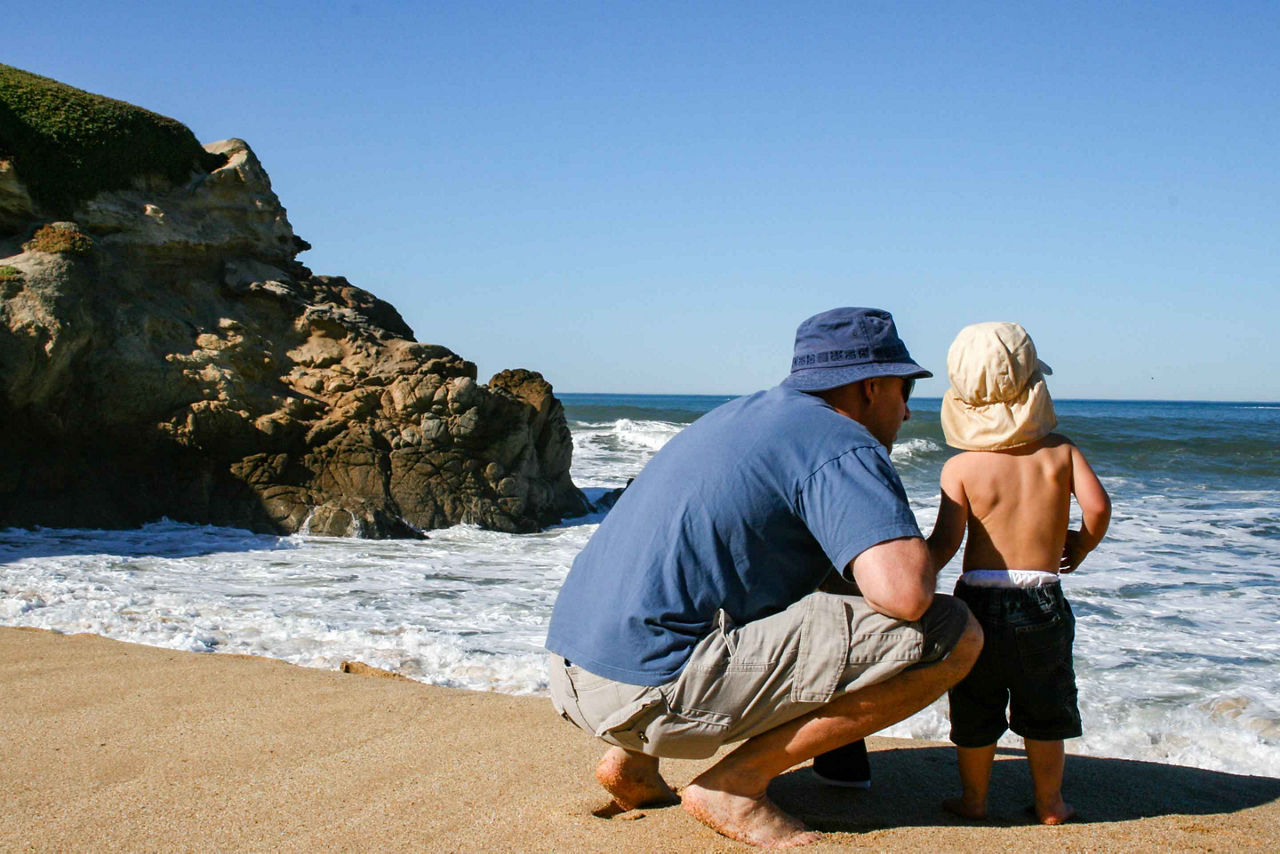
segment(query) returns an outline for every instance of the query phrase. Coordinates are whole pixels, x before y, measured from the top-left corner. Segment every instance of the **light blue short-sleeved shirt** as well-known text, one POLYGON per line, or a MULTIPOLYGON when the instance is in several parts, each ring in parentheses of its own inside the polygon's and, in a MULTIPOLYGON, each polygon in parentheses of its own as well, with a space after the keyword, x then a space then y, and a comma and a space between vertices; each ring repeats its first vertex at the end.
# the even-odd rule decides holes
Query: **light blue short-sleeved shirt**
POLYGON ((866 548, 890 539, 921 536, 900 480, 883 446, 860 424, 840 414, 818 397, 781 386, 731 401, 703 416, 668 442, 632 482, 574 562, 555 604, 547 641, 548 650, 597 675, 636 685, 660 685, 677 677, 696 643, 712 631, 716 614, 721 608, 739 625, 777 613, 815 590, 834 566, 842 569, 866 548))

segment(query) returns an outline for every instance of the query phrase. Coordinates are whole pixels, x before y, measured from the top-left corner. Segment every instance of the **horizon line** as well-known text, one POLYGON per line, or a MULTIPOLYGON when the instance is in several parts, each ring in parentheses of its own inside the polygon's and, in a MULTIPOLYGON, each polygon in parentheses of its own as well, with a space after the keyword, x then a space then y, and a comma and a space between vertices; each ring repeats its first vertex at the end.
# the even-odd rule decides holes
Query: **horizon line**
MULTIPOLYGON (((1280 406, 1280 400, 1228 399, 1183 399, 1161 398, 1086 398, 1054 397, 1054 402, 1105 403, 1147 403, 1250 404, 1268 406, 1280 406)), ((587 392, 554 390, 553 394, 558 397, 565 395, 578 395, 632 397, 720 397, 732 399, 756 392, 726 393, 688 392, 587 392)), ((911 400, 942 400, 942 396, 913 395, 911 400)))

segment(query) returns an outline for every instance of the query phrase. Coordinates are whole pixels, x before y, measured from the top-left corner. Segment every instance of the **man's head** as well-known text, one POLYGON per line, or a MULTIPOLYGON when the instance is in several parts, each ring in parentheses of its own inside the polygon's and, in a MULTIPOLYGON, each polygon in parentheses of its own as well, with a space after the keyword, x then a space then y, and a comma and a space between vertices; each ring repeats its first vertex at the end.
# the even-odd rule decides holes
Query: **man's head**
POLYGON ((933 376, 912 359, 897 332, 891 314, 880 309, 847 307, 834 309, 813 316, 801 323, 797 330, 791 372, 781 385, 798 390, 819 394, 843 414, 860 422, 886 447, 891 446, 901 425, 910 415, 907 402, 914 380, 933 376))

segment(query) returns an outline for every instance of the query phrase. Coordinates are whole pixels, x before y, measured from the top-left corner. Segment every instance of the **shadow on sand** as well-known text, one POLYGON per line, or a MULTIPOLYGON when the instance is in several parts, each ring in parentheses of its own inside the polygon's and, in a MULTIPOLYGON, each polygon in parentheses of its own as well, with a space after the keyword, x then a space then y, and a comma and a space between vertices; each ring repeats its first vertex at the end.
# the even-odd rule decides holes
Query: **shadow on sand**
MULTIPOLYGON (((871 753, 873 785, 869 790, 831 788, 816 781, 805 766, 778 777, 770 786, 769 796, 781 807, 820 831, 855 832, 902 826, 946 826, 970 824, 940 809, 941 799, 959 794, 952 748, 892 748, 871 753)), ((1235 775, 1216 771, 1131 760, 1068 755, 1064 796, 1077 810, 1080 822, 1119 822, 1165 815, 1210 815, 1231 813, 1280 800, 1280 779, 1235 775)), ((999 826, 1034 824, 1034 820, 1023 809, 1033 801, 1030 777, 1023 751, 1000 748, 991 783, 988 824, 999 826)))

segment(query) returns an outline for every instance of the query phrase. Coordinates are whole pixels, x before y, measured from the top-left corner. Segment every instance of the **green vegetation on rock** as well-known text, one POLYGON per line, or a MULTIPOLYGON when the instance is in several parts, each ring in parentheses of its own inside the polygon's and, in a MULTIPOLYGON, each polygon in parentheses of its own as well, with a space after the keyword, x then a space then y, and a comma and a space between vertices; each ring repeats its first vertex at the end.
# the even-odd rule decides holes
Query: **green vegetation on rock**
POLYGON ((160 175, 174 183, 185 181, 193 171, 207 172, 224 164, 225 156, 206 153, 190 130, 179 122, 118 100, 97 95, 0 63, 0 158, 13 159, 19 176, 36 203, 56 215, 68 215, 76 204, 104 191, 125 189, 140 175, 160 175))
POLYGON ((6 300, 15 296, 23 289, 25 282, 22 271, 9 265, 0 265, 0 299, 6 300))
POLYGON ((23 244, 24 250, 51 253, 84 254, 92 249, 93 241, 90 237, 76 230, 49 224, 38 229, 30 240, 23 244))

